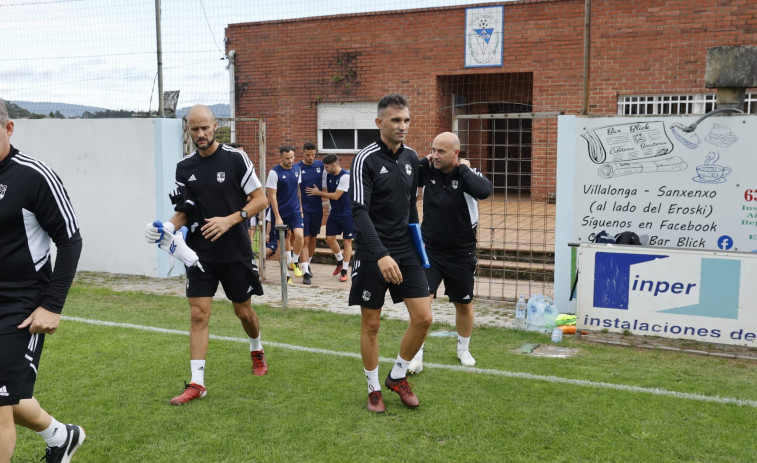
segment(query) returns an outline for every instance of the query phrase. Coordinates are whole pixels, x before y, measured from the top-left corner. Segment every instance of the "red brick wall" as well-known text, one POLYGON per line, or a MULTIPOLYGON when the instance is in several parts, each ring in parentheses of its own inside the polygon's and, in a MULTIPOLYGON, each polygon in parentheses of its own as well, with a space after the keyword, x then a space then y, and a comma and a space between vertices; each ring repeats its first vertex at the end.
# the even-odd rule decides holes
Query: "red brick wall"
MULTIPOLYGON (((227 50, 236 50, 237 101, 236 114, 240 117, 262 117, 266 119, 269 168, 275 163, 279 145, 286 142, 297 147, 298 158, 304 141, 317 139, 317 102, 378 101, 385 93, 402 92, 409 98, 412 122, 407 144, 425 155, 435 134, 451 129, 450 93, 472 92, 467 101, 509 101, 531 104, 534 112, 559 111, 568 114, 580 114, 583 104, 583 64, 584 0, 504 2, 504 64, 500 67, 464 68, 465 7, 414 10, 232 25, 227 30, 227 50)), ((757 0, 670 0, 609 0, 592 2, 590 114, 615 115, 618 95, 703 92, 707 47, 757 43, 757 0)), ((553 121, 534 122, 532 198, 544 199, 554 192, 556 165, 556 126, 553 121)), ((256 145, 256 141, 239 137, 240 144, 256 145)), ((488 107, 472 107, 473 112, 488 112, 488 107)), ((342 164, 347 166, 352 157, 341 155, 342 164)), ((247 152, 257 159, 257 152, 247 152)))

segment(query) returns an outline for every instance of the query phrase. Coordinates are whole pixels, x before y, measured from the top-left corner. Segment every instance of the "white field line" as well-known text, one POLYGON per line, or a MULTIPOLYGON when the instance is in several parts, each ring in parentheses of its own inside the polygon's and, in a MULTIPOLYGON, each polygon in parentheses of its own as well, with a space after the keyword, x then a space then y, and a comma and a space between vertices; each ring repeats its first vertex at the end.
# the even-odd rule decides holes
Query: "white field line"
MULTIPOLYGON (((517 372, 489 369, 466 367, 459 365, 452 365, 424 362, 424 367, 428 367, 449 370, 546 382, 596 388, 673 397, 683 399, 726 404, 732 404, 757 408, 757 400, 742 399, 672 391, 658 388, 652 388, 566 378, 517 372)), ((162 333, 188 336, 190 332, 128 323, 122 323, 66 316, 61 316, 63 320, 79 322, 96 325, 125 328, 162 333)), ((359 353, 337 351, 326 349, 307 347, 266 341, 265 345, 289 350, 360 359, 361 357, 359 353)), ((249 343, 249 339, 215 335, 211 334, 210 339, 243 343, 249 343)), ((380 361, 386 363, 394 363, 394 358, 379 357, 380 361)))

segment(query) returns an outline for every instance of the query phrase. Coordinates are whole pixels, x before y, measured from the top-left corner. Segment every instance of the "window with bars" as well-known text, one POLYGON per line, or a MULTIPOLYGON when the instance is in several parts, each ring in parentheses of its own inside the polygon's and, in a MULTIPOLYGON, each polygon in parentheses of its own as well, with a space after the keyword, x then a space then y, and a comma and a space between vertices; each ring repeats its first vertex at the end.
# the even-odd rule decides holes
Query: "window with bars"
POLYGON ((358 102, 356 103, 322 103, 318 105, 318 144, 321 152, 340 153, 356 153, 361 149, 378 139, 380 135, 375 123, 377 102, 358 102))
MULTIPOLYGON (((618 96, 618 115, 667 115, 704 114, 716 108, 716 93, 704 93, 702 94, 656 95, 642 95, 618 96)), ((747 93, 743 109, 745 113, 757 114, 757 93, 747 93)))
POLYGON ((377 140, 381 133, 378 129, 321 129, 319 135, 321 151, 328 152, 356 152, 361 149, 377 140))

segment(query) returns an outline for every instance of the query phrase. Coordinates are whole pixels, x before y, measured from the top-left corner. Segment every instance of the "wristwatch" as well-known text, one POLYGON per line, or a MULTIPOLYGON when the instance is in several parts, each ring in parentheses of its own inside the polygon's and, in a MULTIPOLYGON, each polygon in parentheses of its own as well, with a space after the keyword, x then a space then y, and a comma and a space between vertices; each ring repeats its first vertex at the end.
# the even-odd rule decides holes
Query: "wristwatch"
POLYGON ((239 212, 243 220, 246 220, 248 218, 248 214, 246 210, 242 209, 239 212))

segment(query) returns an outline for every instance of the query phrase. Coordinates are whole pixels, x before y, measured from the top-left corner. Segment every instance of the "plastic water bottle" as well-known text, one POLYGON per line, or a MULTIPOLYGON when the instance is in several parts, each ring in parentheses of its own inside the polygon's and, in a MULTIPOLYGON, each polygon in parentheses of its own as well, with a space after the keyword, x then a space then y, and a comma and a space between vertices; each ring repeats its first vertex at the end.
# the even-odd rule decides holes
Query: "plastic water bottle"
POLYGON ((548 296, 543 296, 542 300, 544 305, 543 314, 544 332, 549 332, 556 327, 557 309, 552 298, 548 296))
POLYGON ((558 343, 562 341, 563 334, 561 329, 559 327, 555 327, 552 332, 551 339, 552 343, 558 343))
POLYGON ((526 330, 526 319, 527 305, 524 296, 520 295, 515 307, 515 329, 522 330, 526 330))
POLYGON ((544 307, 543 302, 543 295, 539 294, 540 295, 531 295, 527 303, 527 331, 535 331, 542 332, 544 327, 543 312, 544 307))

